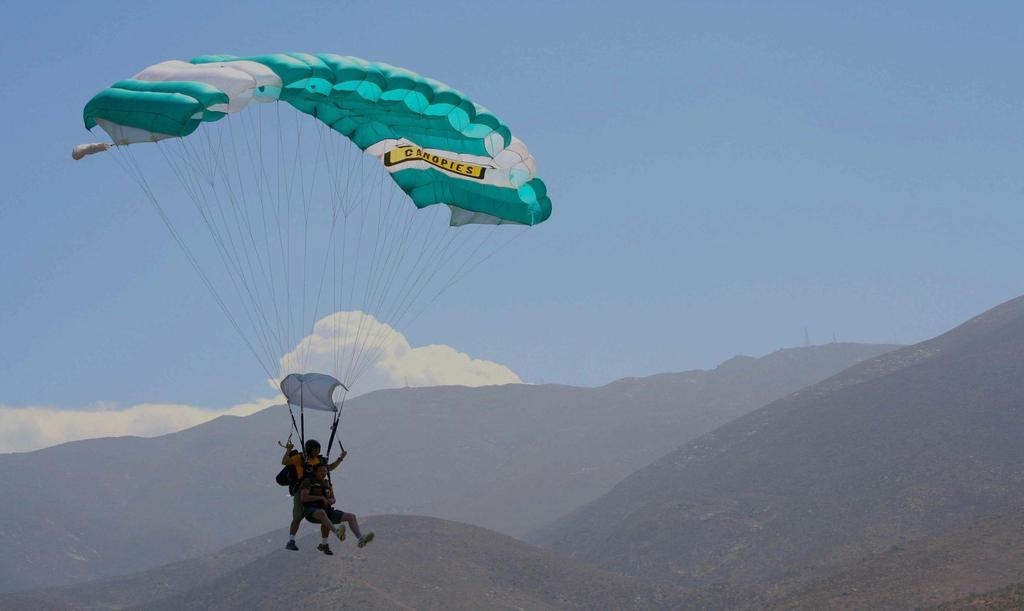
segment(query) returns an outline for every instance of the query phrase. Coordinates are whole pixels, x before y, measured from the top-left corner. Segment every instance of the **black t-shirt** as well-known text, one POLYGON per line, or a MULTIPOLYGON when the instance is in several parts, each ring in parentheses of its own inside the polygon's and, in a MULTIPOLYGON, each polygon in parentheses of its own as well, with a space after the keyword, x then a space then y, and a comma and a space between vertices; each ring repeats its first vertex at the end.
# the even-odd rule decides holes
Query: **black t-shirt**
MULTIPOLYGON (((315 496, 322 496, 328 498, 332 497, 332 490, 329 482, 325 480, 321 482, 311 478, 306 478, 300 486, 300 495, 302 490, 308 490, 309 494, 315 496)), ((327 508, 327 502, 318 500, 308 503, 304 503, 304 505, 322 508, 327 508)))

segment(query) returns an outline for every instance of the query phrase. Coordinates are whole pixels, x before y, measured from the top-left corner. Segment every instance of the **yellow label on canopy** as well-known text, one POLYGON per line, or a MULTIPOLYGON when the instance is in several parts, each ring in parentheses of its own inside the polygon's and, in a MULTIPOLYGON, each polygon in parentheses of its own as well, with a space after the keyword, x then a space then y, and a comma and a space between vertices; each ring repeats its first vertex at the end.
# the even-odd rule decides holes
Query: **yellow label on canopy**
POLYGON ((383 161, 385 166, 389 167, 411 161, 422 161, 441 169, 460 176, 482 180, 488 167, 463 161, 450 159, 427 151, 414 145, 403 145, 390 150, 384 155, 383 161))

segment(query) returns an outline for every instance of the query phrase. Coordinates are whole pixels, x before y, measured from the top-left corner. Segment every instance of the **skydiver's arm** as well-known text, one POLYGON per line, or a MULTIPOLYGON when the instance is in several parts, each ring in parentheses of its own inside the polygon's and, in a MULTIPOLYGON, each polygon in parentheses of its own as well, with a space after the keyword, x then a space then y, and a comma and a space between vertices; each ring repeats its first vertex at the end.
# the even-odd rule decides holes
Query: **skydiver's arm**
POLYGON ((281 461, 281 465, 287 466, 293 464, 291 460, 291 453, 294 447, 290 444, 286 446, 284 455, 281 461))
POLYGON ((301 489, 300 502, 304 504, 323 501, 327 501, 326 497, 311 494, 308 488, 301 489))
POLYGON ((347 456, 347 451, 342 451, 342 453, 337 460, 332 463, 328 465, 328 470, 332 471, 338 467, 341 463, 347 456))

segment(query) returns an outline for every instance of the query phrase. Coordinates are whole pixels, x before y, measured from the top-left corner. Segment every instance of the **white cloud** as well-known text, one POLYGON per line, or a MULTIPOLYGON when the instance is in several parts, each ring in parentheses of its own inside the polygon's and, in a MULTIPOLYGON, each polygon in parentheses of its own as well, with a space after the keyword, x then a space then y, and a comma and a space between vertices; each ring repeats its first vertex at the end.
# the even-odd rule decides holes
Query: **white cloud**
MULTIPOLYGON (((402 334, 371 316, 355 311, 334 313, 318 321, 310 334, 280 360, 282 375, 295 371, 329 373, 344 381, 351 381, 357 372, 350 396, 392 387, 448 385, 481 386, 523 382, 519 376, 506 366, 493 361, 474 358, 447 345, 437 344, 413 347, 402 334)), ((125 435, 149 437, 179 431, 225 415, 244 416, 281 402, 282 397, 274 396, 220 410, 187 405, 146 403, 123 408, 103 404, 81 409, 65 409, 49 406, 15 407, 0 405, 0 453, 30 451, 74 440, 125 435)))
POLYGON ((354 311, 335 313, 319 320, 315 325, 312 334, 306 337, 290 352, 281 358, 281 374, 312 371, 330 374, 345 382, 352 382, 351 397, 384 388, 447 385, 477 386, 522 383, 521 378, 507 366, 488 360, 474 358, 447 345, 437 344, 413 347, 401 333, 370 315, 354 311))
POLYGON ((0 452, 23 452, 81 439, 127 435, 149 437, 183 430, 224 415, 246 416, 274 404, 273 399, 263 399, 220 410, 173 404, 141 404, 122 409, 106 406, 90 409, 62 409, 51 407, 10 407, 0 405, 0 452))

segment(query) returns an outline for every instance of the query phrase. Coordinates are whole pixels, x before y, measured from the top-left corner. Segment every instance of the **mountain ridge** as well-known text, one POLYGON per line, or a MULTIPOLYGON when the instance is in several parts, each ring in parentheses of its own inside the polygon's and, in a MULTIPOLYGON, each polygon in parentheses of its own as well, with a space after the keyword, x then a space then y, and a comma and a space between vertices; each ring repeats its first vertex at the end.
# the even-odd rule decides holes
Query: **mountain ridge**
MULTIPOLYGON (((688 440, 780 396, 891 347, 839 344, 776 352, 737 369, 687 372, 584 389, 560 385, 513 385, 480 388, 448 387, 383 390, 359 397, 346 404, 338 434, 351 454, 334 474, 341 506, 358 514, 400 513, 434 516, 477 525, 514 535, 530 531, 610 489, 617 481, 688 440)), ((291 499, 271 480, 280 468, 279 440, 286 438, 290 421, 285 411, 266 410, 246 417, 223 418, 157 438, 112 438, 74 442, 35 452, 0 456, 0 478, 20 494, 0 496, 0 543, 12 553, 0 559, 0 591, 66 584, 134 571, 201 555, 287 524, 291 499), (239 521, 219 509, 243 502, 247 519, 239 521), (44 547, 35 542, 40 535, 52 542, 44 547)), ((326 414, 306 414, 307 436, 316 438, 328 428, 326 414)))
POLYGON ((1014 440, 1024 429, 1024 297, 995 307, 936 338, 871 359, 807 388, 769 404, 688 443, 623 480, 612 491, 527 537, 567 556, 627 574, 657 575, 692 587, 725 580, 734 583, 784 579, 812 567, 824 576, 847 561, 884 549, 902 536, 919 537, 986 514, 1006 511, 1024 499, 1024 452, 1014 440), (609 534, 604 524, 621 519, 625 525, 609 534))

